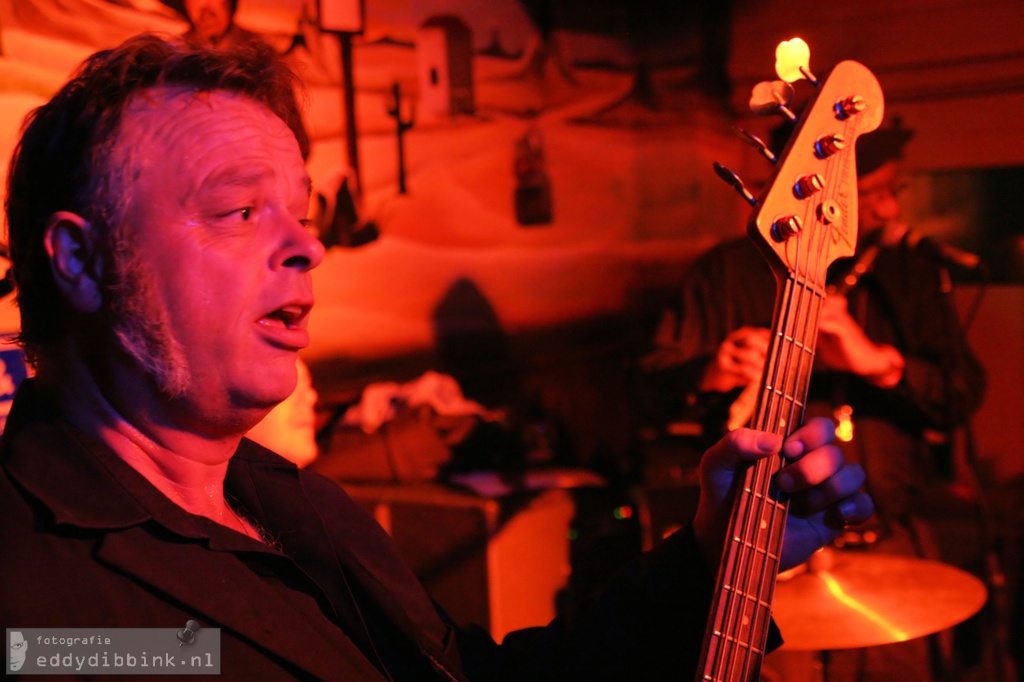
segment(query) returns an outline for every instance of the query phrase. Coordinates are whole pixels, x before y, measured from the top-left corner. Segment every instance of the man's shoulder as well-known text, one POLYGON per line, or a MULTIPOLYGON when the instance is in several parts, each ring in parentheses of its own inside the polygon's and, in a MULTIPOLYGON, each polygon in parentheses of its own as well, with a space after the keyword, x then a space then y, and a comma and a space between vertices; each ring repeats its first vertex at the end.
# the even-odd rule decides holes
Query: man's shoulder
POLYGON ((700 258, 715 259, 745 259, 762 258, 752 238, 745 236, 735 236, 718 243, 706 251, 700 258))
POLYGON ((71 528, 58 528, 50 510, 19 485, 5 467, 0 467, 0 543, 9 550, 8 560, 0 561, 0 583, 5 586, 0 592, 0 613, 10 619, 20 618, 18 625, 24 626, 49 617, 54 622, 84 588, 84 582, 93 577, 96 536, 71 528))
POLYGON ((760 252, 752 239, 744 236, 739 236, 719 242, 696 257, 688 271, 688 276, 691 281, 714 280, 725 278, 762 276, 770 279, 771 270, 765 258, 760 252))

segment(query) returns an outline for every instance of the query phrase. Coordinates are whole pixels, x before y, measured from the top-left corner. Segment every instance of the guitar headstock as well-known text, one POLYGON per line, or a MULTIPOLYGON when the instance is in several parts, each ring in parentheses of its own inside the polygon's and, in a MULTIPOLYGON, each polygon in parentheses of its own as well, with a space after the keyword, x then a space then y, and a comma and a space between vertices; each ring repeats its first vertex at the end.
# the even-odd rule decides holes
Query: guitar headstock
MULTIPOLYGON (((870 70, 856 61, 844 61, 836 65, 804 110, 788 143, 778 159, 775 171, 755 205, 756 209, 749 223, 748 231, 777 273, 794 275, 823 286, 828 265, 838 258, 853 255, 857 239, 857 187, 855 149, 857 137, 879 127, 885 110, 881 86, 870 70)), ((803 71, 808 80, 817 82, 808 71, 803 71)))

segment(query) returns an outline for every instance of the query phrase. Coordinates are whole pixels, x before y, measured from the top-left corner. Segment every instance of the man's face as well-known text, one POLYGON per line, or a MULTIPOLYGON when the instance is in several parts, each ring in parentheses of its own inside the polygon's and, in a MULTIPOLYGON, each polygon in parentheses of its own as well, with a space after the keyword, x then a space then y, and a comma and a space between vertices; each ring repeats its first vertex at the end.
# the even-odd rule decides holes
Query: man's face
POLYGON ((246 410, 264 410, 289 396, 295 383, 297 351, 310 343, 306 326, 313 299, 309 271, 323 260, 323 246, 305 227, 310 187, 296 140, 285 124, 264 107, 244 97, 224 92, 199 94, 156 88, 137 96, 125 114, 110 162, 124 170, 114 176, 125 179, 124 231, 134 257, 127 267, 124 301, 112 304, 115 314, 121 315, 120 336, 138 341, 127 349, 139 362, 139 372, 150 375, 196 419, 235 419, 246 410))
POLYGON ((22 667, 26 659, 28 645, 23 635, 20 631, 12 631, 10 638, 10 671, 19 671, 22 667))
POLYGON ((230 0, 185 0, 185 9, 190 21, 205 41, 212 44, 217 43, 227 32, 231 24, 232 16, 230 0))
POLYGON ((899 220, 901 213, 898 195, 902 188, 901 164, 894 160, 885 163, 877 169, 858 178, 858 211, 859 237, 863 238, 890 223, 899 220))

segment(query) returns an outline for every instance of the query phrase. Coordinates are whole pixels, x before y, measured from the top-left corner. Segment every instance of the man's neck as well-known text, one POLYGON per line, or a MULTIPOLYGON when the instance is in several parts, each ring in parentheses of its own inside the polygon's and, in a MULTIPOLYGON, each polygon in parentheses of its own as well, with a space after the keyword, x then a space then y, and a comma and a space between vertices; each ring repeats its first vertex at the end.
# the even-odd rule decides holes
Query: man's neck
POLYGON ((64 417, 78 428, 105 444, 167 497, 190 513, 204 516, 234 528, 238 524, 224 497, 224 480, 229 462, 243 434, 208 438, 178 425, 173 418, 173 410, 154 388, 140 386, 138 377, 116 382, 118 394, 132 396, 129 402, 108 394, 82 361, 74 358, 53 363, 41 362, 36 379, 37 387, 56 404, 64 417), (114 405, 130 405, 130 412, 120 409, 114 405))

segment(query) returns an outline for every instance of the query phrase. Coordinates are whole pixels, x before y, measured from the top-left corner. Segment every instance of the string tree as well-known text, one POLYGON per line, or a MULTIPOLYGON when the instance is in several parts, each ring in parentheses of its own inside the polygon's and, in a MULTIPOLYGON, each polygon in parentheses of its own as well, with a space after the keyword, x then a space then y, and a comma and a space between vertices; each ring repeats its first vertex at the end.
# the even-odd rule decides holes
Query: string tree
POLYGON ((831 225, 837 223, 841 220, 842 214, 841 208, 837 202, 831 199, 827 199, 817 206, 816 213, 818 218, 824 225, 831 225))

